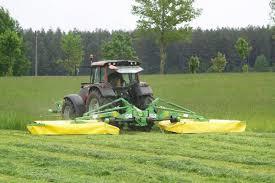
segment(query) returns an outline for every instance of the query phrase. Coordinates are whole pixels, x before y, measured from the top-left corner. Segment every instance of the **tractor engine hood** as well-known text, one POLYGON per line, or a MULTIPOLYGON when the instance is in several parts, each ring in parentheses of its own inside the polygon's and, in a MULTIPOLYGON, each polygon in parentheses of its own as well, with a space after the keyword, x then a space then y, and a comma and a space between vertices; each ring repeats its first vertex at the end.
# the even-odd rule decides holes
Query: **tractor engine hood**
POLYGON ((120 73, 124 74, 125 73, 138 73, 142 71, 144 71, 142 70, 144 69, 139 66, 112 66, 111 68, 110 68, 110 66, 109 67, 110 69, 113 69, 117 72, 120 73))

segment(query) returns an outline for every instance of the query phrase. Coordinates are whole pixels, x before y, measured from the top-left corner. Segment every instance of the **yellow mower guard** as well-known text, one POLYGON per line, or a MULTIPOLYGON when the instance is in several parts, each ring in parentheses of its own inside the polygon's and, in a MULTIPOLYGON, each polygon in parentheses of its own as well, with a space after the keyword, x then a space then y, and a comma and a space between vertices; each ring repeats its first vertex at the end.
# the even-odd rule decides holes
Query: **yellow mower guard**
POLYGON ((71 123, 74 121, 68 120, 61 120, 59 121, 35 121, 35 123, 27 126, 27 128, 31 134, 36 135, 70 135, 91 134, 105 134, 118 135, 120 130, 116 127, 103 122, 99 122, 94 120, 85 120, 85 123, 71 123))
POLYGON ((213 119, 205 122, 196 121, 187 119, 182 119, 181 121, 176 123, 172 123, 168 120, 166 121, 162 121, 158 123, 158 126, 163 130, 176 133, 221 133, 240 132, 244 132, 246 127, 246 123, 241 121, 233 120, 217 120, 213 119))

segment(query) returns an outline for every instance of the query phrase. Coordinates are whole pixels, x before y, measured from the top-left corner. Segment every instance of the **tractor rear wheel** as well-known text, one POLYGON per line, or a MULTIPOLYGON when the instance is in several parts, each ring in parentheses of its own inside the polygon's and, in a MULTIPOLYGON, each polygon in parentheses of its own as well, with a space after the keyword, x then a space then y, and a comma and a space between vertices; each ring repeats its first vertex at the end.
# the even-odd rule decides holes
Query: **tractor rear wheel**
POLYGON ((68 120, 73 119, 77 117, 75 108, 73 104, 69 99, 65 99, 62 107, 62 118, 66 120, 68 120))

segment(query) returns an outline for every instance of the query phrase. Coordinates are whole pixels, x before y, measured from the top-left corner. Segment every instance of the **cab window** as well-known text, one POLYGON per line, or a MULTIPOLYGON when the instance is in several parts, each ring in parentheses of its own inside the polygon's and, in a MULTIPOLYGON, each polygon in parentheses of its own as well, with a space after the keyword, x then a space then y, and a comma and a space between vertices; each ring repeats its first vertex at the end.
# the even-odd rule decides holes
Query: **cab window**
POLYGON ((137 74, 131 73, 124 73, 126 74, 122 74, 123 82, 125 86, 131 86, 129 85, 133 84, 137 82, 137 74))
POLYGON ((93 83, 97 83, 104 82, 104 77, 105 71, 104 67, 96 67, 98 68, 94 68, 92 72, 93 72, 93 83))

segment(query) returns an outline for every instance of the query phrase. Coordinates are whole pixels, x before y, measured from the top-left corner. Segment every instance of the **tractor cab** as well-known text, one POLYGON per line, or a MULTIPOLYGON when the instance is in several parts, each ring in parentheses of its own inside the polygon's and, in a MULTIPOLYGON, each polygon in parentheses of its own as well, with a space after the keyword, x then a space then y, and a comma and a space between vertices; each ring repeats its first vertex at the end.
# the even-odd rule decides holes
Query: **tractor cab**
POLYGON ((104 61, 94 62, 91 65, 91 71, 90 82, 91 84, 108 83, 115 89, 115 88, 119 88, 128 87, 134 84, 139 82, 139 80, 138 73, 144 70, 140 67, 140 63, 136 61, 113 60, 112 60, 108 61, 104 61))
POLYGON ((151 102, 153 98, 153 92, 150 86, 144 82, 140 82, 139 77, 139 73, 143 70, 140 66, 140 63, 136 61, 126 60, 108 60, 104 61, 91 62, 90 70, 90 83, 81 83, 81 88, 79 94, 76 96, 66 96, 64 100, 78 100, 78 103, 83 103, 81 108, 81 112, 78 112, 76 116, 78 116, 88 111, 92 111, 96 109, 101 106, 111 102, 119 98, 122 98, 126 100, 130 103, 141 109, 145 109, 151 102))

